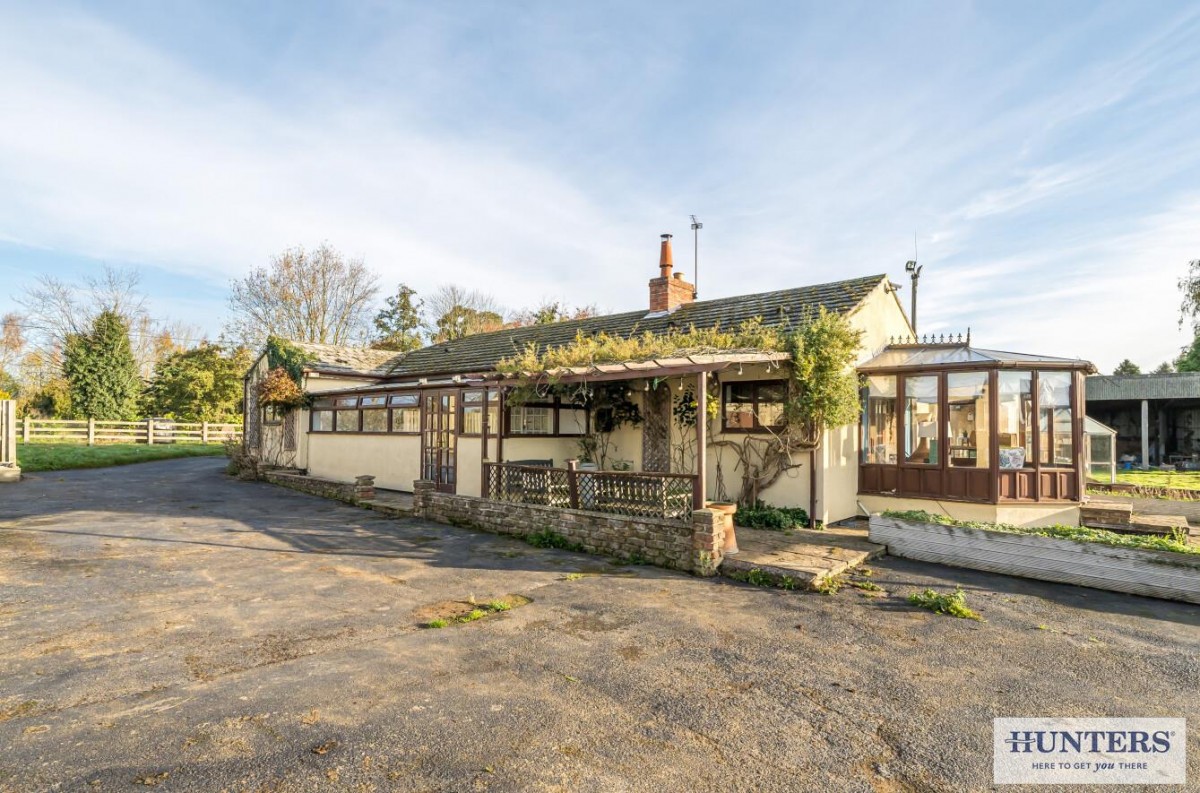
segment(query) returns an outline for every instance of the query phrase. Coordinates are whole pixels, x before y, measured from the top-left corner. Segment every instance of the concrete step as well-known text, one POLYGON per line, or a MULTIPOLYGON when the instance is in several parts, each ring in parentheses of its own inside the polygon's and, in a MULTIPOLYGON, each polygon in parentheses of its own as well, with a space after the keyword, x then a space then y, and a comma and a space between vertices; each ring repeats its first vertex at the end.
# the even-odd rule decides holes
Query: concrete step
POLYGON ((1131 516, 1130 522, 1126 524, 1109 524, 1097 523, 1084 520, 1083 525, 1093 528, 1104 529, 1121 533, 1138 534, 1149 534, 1166 536, 1181 530, 1186 535, 1190 535, 1192 530, 1186 518, 1182 516, 1168 515, 1150 515, 1136 514, 1131 516))
POLYGON ((1131 523, 1132 511, 1132 503, 1107 502, 1089 503, 1082 506, 1080 511, 1081 523, 1087 526, 1109 528, 1115 526, 1127 526, 1131 523))

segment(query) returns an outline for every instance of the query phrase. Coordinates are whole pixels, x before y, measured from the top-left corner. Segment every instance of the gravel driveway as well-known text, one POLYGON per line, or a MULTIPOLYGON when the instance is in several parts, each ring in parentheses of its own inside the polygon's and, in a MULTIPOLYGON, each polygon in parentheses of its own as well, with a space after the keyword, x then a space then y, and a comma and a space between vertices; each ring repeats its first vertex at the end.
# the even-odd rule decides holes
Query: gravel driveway
MULTIPOLYGON (((0 491, 0 790, 129 790, 145 784, 164 790, 571 790, 718 790, 959 791, 991 788, 991 718, 1030 715, 1185 716, 1200 731, 1200 613, 1192 606, 883 558, 871 566, 886 598, 847 588, 832 596, 765 589, 640 567, 616 567, 597 557, 531 548, 515 540, 418 521, 392 521, 362 510, 223 475, 221 460, 189 459, 108 469, 39 475, 0 491), (918 587, 952 588, 960 582, 986 622, 952 619, 912 609, 903 597, 918 587), (421 625, 470 601, 517 600, 519 594, 532 602, 470 622, 432 630, 421 625)), ((1189 745, 1189 778, 1200 781, 1200 746, 1189 745)))

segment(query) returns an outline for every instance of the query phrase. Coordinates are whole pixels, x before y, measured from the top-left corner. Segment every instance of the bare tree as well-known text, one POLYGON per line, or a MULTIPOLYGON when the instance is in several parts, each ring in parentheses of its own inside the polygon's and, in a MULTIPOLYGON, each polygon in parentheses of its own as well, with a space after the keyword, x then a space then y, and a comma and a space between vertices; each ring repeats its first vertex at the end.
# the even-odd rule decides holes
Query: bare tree
POLYGON ((425 302, 427 317, 426 323, 432 332, 434 342, 449 341, 467 336, 499 329, 504 326, 504 308, 491 296, 476 290, 469 290, 457 285, 450 284, 439 287, 425 302))
POLYGON ((544 298, 535 306, 518 310, 510 314, 509 325, 513 327, 519 327, 548 324, 571 320, 579 320, 598 316, 599 312, 595 304, 573 307, 561 301, 544 298))
POLYGON ((11 312, 0 318, 0 374, 6 373, 12 376, 25 348, 25 338, 22 329, 22 316, 11 312))
POLYGON ((85 277, 79 282, 70 282, 48 275, 41 275, 16 301, 25 309, 21 320, 28 333, 28 346, 39 354, 33 359, 40 362, 36 368, 61 364, 61 353, 68 336, 88 331, 97 316, 106 311, 114 312, 128 324, 136 361, 143 376, 148 377, 160 355, 155 339, 160 333, 159 324, 148 313, 145 296, 140 290, 140 273, 135 269, 125 269, 104 265, 99 274, 85 277))
POLYGON ((244 278, 233 282, 229 303, 233 313, 225 328, 225 335, 251 348, 258 348, 272 335, 298 341, 344 345, 364 342, 368 336, 374 298, 378 290, 378 277, 367 269, 362 259, 347 259, 327 243, 310 252, 301 247, 290 249, 274 257, 268 266, 255 268, 244 278))

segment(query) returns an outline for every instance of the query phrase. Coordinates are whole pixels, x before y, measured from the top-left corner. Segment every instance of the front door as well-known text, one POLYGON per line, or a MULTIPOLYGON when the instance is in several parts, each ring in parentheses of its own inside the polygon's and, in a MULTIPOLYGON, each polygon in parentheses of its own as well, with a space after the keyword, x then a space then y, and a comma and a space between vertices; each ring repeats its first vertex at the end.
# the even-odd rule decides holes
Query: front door
POLYGON ((457 391, 424 391, 422 399, 422 478, 435 482, 437 491, 454 494, 456 488, 457 391))

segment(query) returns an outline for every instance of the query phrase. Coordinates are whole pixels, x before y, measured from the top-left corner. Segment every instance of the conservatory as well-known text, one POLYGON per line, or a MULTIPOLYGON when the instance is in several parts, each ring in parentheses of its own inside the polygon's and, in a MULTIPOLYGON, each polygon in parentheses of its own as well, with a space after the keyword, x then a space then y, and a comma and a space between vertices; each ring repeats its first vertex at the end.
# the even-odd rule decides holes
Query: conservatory
MULTIPOLYGON (((922 508, 926 505, 897 506, 879 498, 1004 505, 1044 505, 1053 509, 1055 505, 1078 504, 1084 489, 1084 377, 1095 368, 1086 361, 971 348, 968 344, 892 344, 858 368, 864 380, 859 495, 869 509, 922 508)), ((995 519, 995 509, 978 515, 995 519)))

